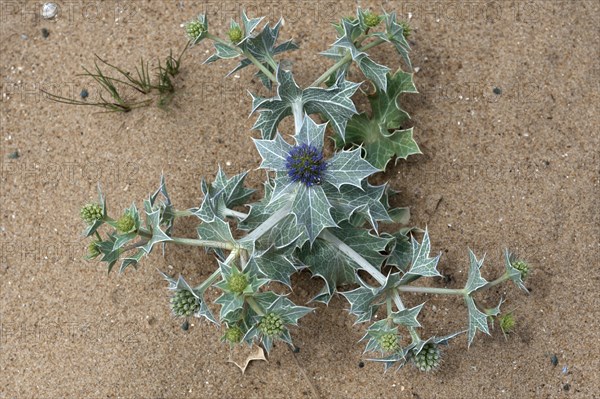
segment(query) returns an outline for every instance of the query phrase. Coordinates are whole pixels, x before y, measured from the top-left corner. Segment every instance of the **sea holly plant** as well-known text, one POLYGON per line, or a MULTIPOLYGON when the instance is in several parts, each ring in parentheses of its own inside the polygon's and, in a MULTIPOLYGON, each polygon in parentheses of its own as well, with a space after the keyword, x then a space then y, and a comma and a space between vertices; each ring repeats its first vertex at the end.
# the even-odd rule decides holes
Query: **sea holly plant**
POLYGON ((251 67, 272 96, 252 95, 252 113, 257 115, 253 128, 259 137, 252 139, 267 177, 258 200, 250 202, 258 194, 244 184, 248 171, 231 177, 219 168, 213 181, 201 180, 202 200, 197 208, 178 210, 171 200, 163 176, 158 187, 138 208, 134 203, 113 219, 100 189, 98 201, 84 205, 80 215, 87 226, 83 234, 90 239, 88 258, 97 258, 107 264, 109 272, 117 265, 120 272, 136 267, 158 247, 163 251, 172 244, 202 247, 215 257, 213 273, 205 280, 194 285, 188 280, 163 273, 170 292, 169 301, 174 318, 198 317, 223 327, 222 340, 230 345, 258 344, 269 353, 279 340, 293 346, 293 331, 302 318, 316 309, 292 302, 288 294, 292 287, 291 275, 308 272, 323 286, 310 302, 328 303, 336 294, 348 302, 348 310, 358 323, 366 323, 364 338, 366 357, 389 368, 411 364, 423 371, 435 370, 442 363, 442 346, 464 332, 469 347, 479 331, 490 335, 489 325, 497 318, 504 332, 515 325, 500 314, 503 297, 495 307, 487 308, 486 290, 510 280, 523 290, 531 267, 505 250, 503 274, 490 282, 482 276, 483 258, 469 250, 465 260, 469 272, 463 288, 440 287, 439 255, 433 251, 428 230, 408 226, 409 209, 390 206, 395 192, 388 184, 375 185, 371 178, 399 160, 420 152, 406 113, 400 106, 403 93, 416 93, 409 56, 408 26, 392 13, 380 15, 359 9, 356 16, 344 18, 335 26, 339 37, 322 55, 335 63, 307 87, 300 87, 281 56, 299 47, 290 40, 278 44, 282 21, 258 29, 264 18, 250 18, 243 12, 239 22, 233 20, 223 39, 212 30, 205 14, 185 24, 185 31, 193 47, 212 41, 215 51, 205 62, 238 62, 233 71, 251 67), (405 306, 406 293, 460 296, 465 302, 466 328, 434 336, 424 331, 419 320, 427 305, 405 306), (396 50, 405 68, 395 70, 380 63, 369 51, 382 44, 396 50), (172 228, 180 217, 197 220, 196 238, 177 237, 172 228), (357 110, 360 83, 372 85, 369 96, 370 110, 357 110), (364 75, 363 83, 348 80, 351 67, 364 75), (221 293, 211 304, 205 292, 212 287, 221 293), (293 117, 293 131, 284 131, 280 121, 293 117), (430 278, 434 282, 418 284, 430 278), (327 146, 328 137, 335 145, 327 146))

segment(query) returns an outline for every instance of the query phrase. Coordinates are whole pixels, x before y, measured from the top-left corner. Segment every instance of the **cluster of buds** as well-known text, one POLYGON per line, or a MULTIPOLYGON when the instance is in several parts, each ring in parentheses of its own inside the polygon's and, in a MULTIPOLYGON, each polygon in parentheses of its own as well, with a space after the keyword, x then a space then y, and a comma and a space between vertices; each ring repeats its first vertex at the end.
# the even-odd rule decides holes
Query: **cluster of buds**
POLYGON ((80 213, 81 218, 89 225, 93 225, 95 222, 103 219, 103 211, 102 206, 96 203, 90 203, 82 207, 80 213))
POLYGON ((284 323, 281 317, 274 313, 269 313, 262 318, 258 326, 259 330, 265 335, 271 337, 279 336, 284 330, 284 323))
POLYGON ((397 334, 393 333, 386 333, 380 337, 379 342, 381 348, 387 352, 392 352, 390 353, 396 352, 400 349, 399 338, 397 334))
POLYGON ((199 302, 192 292, 185 290, 181 289, 176 291, 171 299, 171 307, 174 314, 179 317, 188 317, 192 315, 199 310, 200 306, 199 302))
POLYGON ((439 367, 441 357, 441 353, 437 344, 433 343, 426 343, 423 347, 413 358, 413 362, 419 370, 426 372, 431 371, 439 367))

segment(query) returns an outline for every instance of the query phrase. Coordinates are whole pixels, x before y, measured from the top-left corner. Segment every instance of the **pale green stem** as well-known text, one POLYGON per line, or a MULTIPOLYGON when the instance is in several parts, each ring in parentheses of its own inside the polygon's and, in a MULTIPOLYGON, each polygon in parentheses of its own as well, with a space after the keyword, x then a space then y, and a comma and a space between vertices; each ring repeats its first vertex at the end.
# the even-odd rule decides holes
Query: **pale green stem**
POLYGON ((249 296, 244 298, 246 299, 245 300, 248 304, 254 311, 256 313, 261 316, 265 316, 265 312, 263 308, 256 301, 253 297, 249 296))
POLYGON ((177 244, 192 246, 197 246, 213 248, 219 248, 227 250, 233 250, 237 247, 233 244, 228 242, 223 242, 217 241, 196 239, 186 238, 172 237, 170 241, 167 241, 177 244))
POLYGON ((255 229, 242 239, 244 241, 255 241, 259 238, 266 233, 284 218, 289 215, 291 208, 289 204, 283 206, 278 210, 274 213, 271 216, 255 229))
POLYGON ((211 34, 207 34, 207 38, 233 49, 241 55, 243 54, 245 56, 258 68, 272 81, 276 83, 277 81, 275 76, 258 60, 249 52, 245 52, 240 49, 236 46, 232 46, 232 44, 218 37, 211 34))
MULTIPOLYGON (((319 86, 329 78, 329 76, 343 66, 348 62, 352 60, 351 52, 350 54, 349 50, 342 58, 326 71, 316 80, 310 86, 319 86)), ((365 51, 382 43, 386 41, 382 39, 378 39, 360 48, 359 51, 365 51)))
POLYGON ((248 216, 246 213, 240 212, 227 208, 226 207, 223 211, 223 214, 226 216, 237 218, 242 220, 244 219, 248 216))
POLYGON ((507 280, 511 278, 510 277, 508 273, 504 273, 503 275, 479 288, 474 292, 477 292, 482 291, 493 287, 497 285, 502 283, 507 280))
POLYGON ((431 294, 448 295, 465 295, 465 289, 452 289, 429 287, 401 285, 396 287, 398 291, 402 292, 423 293, 431 294))
POLYGON ((295 128, 295 134, 297 135, 300 131, 304 121, 304 113, 303 106, 301 102, 296 102, 292 104, 292 109, 294 118, 295 128))
POLYGON ((247 50, 244 54, 250 61, 266 75, 269 79, 275 83, 277 83, 277 80, 273 73, 258 60, 248 51, 247 50))

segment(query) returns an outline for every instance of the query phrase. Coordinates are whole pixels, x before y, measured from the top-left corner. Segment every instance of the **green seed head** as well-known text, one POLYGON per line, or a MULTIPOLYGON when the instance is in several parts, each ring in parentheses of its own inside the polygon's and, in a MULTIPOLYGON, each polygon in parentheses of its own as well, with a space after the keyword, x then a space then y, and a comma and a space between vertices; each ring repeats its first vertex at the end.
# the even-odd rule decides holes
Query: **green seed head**
POLYGON ((99 204, 95 203, 90 203, 82 207, 80 213, 82 219, 89 225, 93 225, 95 222, 103 219, 103 209, 99 204))
POLYGON ((88 259, 93 259, 100 255, 101 254, 100 249, 98 245, 101 242, 98 240, 92 240, 88 246, 87 260, 88 259))
POLYGON ((516 321, 512 313, 513 312, 511 312, 499 317, 499 321, 500 327, 502 331, 504 334, 508 334, 512 331, 513 331, 516 325, 516 321))
POLYGON ((247 277, 243 274, 233 274, 228 281, 228 286, 231 291, 237 294, 241 294, 244 290, 247 287, 248 283, 247 277))
POLYGON ((174 314, 179 317, 187 317, 192 315, 200 309, 200 304, 197 299, 190 291, 186 290, 177 290, 174 294, 171 299, 171 307, 174 314))
POLYGON ((274 313, 269 313, 260 320, 258 328, 261 332, 267 336, 272 337, 280 335, 284 330, 284 325, 283 321, 280 316, 274 313))
POLYGON ((191 21, 186 24, 185 27, 186 32, 189 38, 193 40, 197 39, 200 35, 206 31, 206 26, 199 21, 191 21))
POLYGON ((525 262, 521 260, 518 260, 511 263, 512 267, 520 271, 521 275, 521 279, 524 281, 527 277, 529 273, 529 265, 525 262))
POLYGON ((402 21, 399 23, 402 28, 403 28, 403 35, 405 39, 409 39, 408 38, 411 34, 412 29, 406 21, 402 21))
POLYGON ((374 14, 369 11, 366 11, 364 15, 364 21, 367 27, 372 28, 372 27, 376 27, 381 22, 382 18, 378 15, 374 14))
POLYGON ((395 352, 399 350, 400 348, 399 342, 398 335, 394 333, 387 333, 380 337, 379 342, 381 347, 387 352, 395 352))
POLYGON ((428 343, 423 346, 421 351, 413 357, 413 361, 417 368, 422 371, 426 372, 431 371, 439 367, 440 364, 441 354, 437 344, 432 343, 428 343))
POLYGON ((244 334, 243 333, 241 329, 237 326, 234 326, 227 329, 223 338, 233 344, 235 344, 239 343, 242 339, 244 334))
POLYGON ((239 43, 243 38, 243 33, 240 27, 232 27, 228 32, 228 36, 231 42, 235 44, 239 43))
POLYGON ((127 233, 131 232, 134 228, 135 226, 135 222, 134 218, 131 214, 127 213, 125 213, 125 214, 121 216, 122 217, 118 219, 117 224, 117 230, 121 233, 127 233))

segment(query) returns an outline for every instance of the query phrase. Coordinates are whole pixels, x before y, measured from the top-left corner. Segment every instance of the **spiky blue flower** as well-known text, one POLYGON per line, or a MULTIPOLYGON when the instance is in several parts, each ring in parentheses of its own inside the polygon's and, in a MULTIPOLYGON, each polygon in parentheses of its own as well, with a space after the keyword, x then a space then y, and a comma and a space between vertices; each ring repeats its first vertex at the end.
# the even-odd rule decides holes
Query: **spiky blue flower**
POLYGON ((321 183, 323 174, 327 168, 327 162, 324 160, 322 151, 320 151, 314 146, 306 143, 302 143, 293 147, 289 152, 286 158, 286 167, 288 176, 295 182, 300 182, 304 184, 308 187, 321 183))
POLYGON ((261 168, 275 172, 274 188, 269 203, 275 203, 282 198, 287 197, 291 212, 312 243, 323 229, 337 226, 331 215, 331 204, 326 193, 339 192, 341 186, 346 185, 354 186, 362 190, 362 181, 378 170, 361 157, 361 149, 337 152, 327 161, 323 158, 323 149, 326 124, 317 124, 308 115, 304 114, 303 123, 294 136, 295 145, 291 145, 282 138, 280 134, 276 134, 274 140, 255 140, 255 144, 262 158, 261 168))

